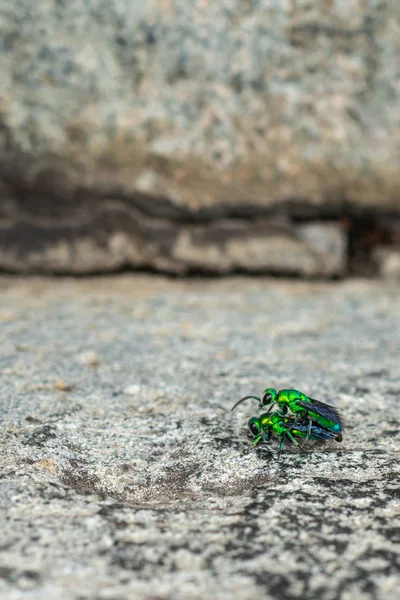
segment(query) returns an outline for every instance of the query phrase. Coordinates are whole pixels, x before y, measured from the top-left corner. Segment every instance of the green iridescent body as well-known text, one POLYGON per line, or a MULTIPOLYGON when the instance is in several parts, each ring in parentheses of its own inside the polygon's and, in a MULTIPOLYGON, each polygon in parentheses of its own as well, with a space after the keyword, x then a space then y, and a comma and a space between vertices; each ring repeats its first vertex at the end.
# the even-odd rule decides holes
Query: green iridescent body
POLYGON ((294 416, 288 417, 281 415, 278 411, 272 414, 270 413, 263 413, 259 418, 255 417, 251 418, 248 423, 250 430, 255 437, 253 444, 257 444, 262 440, 269 441, 273 432, 280 440, 279 455, 284 447, 285 440, 289 439, 293 444, 305 452, 305 450, 296 438, 316 440, 326 440, 335 438, 335 433, 327 430, 317 425, 311 425, 311 429, 307 423, 297 422, 294 416))
POLYGON ((339 435, 342 430, 342 420, 337 410, 331 406, 315 400, 297 390, 291 389, 283 389, 278 392, 273 388, 267 388, 263 395, 262 406, 272 405, 276 403, 284 414, 290 409, 292 413, 302 419, 307 417, 317 424, 339 435))
POLYGON ((296 417, 295 424, 299 421, 307 422, 309 434, 313 424, 322 427, 336 434, 336 441, 342 441, 343 420, 340 414, 336 408, 309 397, 298 390, 292 389, 283 389, 279 391, 273 388, 267 388, 264 392, 262 399, 255 396, 247 396, 238 401, 234 406, 232 410, 239 404, 249 398, 258 399, 260 408, 270 407, 270 412, 275 402, 279 408, 277 412, 282 416, 286 415, 289 409, 296 417))

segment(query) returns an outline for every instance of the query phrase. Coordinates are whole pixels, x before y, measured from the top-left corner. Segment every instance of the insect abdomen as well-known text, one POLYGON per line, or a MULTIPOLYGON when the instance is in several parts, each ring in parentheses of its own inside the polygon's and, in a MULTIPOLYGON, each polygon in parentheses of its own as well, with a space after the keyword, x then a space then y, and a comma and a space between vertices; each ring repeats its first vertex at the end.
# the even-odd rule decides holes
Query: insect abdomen
POLYGON ((308 416, 318 425, 324 428, 337 434, 340 434, 342 430, 341 424, 333 421, 316 413, 308 412, 308 416))

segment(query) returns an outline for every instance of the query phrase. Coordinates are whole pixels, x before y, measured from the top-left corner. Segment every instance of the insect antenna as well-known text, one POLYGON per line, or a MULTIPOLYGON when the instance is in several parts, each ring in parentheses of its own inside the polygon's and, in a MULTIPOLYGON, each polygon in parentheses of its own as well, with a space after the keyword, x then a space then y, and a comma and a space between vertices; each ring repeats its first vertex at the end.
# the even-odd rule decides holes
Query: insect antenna
POLYGON ((232 412, 235 408, 246 400, 249 399, 254 399, 258 401, 259 402, 261 402, 261 400, 259 397, 250 395, 251 396, 246 396, 237 401, 232 408, 231 411, 232 412))

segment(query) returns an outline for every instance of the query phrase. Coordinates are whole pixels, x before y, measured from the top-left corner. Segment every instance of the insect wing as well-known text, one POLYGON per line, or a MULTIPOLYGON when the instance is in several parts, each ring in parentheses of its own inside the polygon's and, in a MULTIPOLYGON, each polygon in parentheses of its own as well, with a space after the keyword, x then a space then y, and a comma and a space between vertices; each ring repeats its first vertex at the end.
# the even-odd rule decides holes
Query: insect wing
POLYGON ((338 410, 331 406, 316 400, 310 398, 311 402, 298 401, 298 405, 310 412, 313 412, 333 422, 343 426, 344 422, 338 410))
MULTIPOLYGON (((312 425, 310 433, 310 440, 327 440, 335 438, 337 434, 324 428, 320 427, 316 425, 312 425)), ((296 431, 301 432, 301 437, 307 435, 308 431, 308 426, 305 424, 297 424, 291 431, 292 435, 296 435, 296 431)))

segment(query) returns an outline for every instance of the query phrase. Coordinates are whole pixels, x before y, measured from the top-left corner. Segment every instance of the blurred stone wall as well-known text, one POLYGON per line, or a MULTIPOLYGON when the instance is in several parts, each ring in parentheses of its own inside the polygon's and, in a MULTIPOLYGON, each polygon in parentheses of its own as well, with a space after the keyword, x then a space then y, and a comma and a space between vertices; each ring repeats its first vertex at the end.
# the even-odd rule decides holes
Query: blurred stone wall
POLYGON ((349 271, 350 259, 357 265, 387 262, 387 249, 400 244, 398 217, 400 210, 400 5, 394 0, 107 0, 1 0, 0 9, 0 268, 16 271, 95 272, 136 266, 178 273, 193 271, 231 272, 237 270, 307 275, 341 275, 349 271))

